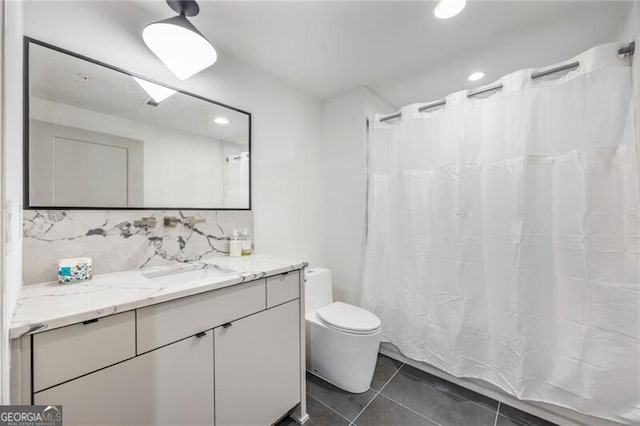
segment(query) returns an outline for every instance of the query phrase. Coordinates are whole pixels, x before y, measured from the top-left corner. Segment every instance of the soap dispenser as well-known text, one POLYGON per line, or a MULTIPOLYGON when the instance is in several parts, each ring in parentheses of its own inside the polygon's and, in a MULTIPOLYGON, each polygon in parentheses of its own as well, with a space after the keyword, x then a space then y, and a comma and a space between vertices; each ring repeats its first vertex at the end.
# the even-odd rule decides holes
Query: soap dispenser
POLYGON ((242 240, 240 239, 240 235, 238 230, 233 230, 230 238, 229 247, 229 253, 231 257, 240 257, 242 254, 242 240))
POLYGON ((251 233, 249 229, 244 229, 241 235, 242 244, 242 248, 241 252, 242 256, 252 255, 252 246, 251 233))

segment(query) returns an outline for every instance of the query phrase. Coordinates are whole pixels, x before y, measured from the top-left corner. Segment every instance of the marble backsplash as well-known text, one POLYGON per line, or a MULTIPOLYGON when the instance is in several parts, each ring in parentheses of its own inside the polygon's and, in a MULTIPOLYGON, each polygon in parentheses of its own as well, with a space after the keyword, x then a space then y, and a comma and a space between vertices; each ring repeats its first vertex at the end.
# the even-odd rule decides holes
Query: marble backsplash
POLYGON ((172 211, 44 210, 25 210, 23 222, 23 283, 28 284, 57 280, 57 261, 62 258, 89 256, 93 258, 93 269, 95 274, 121 271, 180 262, 196 261, 206 257, 224 256, 228 254, 228 241, 225 237, 230 235, 233 229, 250 229, 253 236, 253 213, 249 211, 172 211), (205 218, 206 222, 189 227, 179 224, 174 228, 163 227, 164 216, 205 218), (147 230, 133 226, 133 221, 150 216, 156 217, 157 224, 155 228, 147 230))

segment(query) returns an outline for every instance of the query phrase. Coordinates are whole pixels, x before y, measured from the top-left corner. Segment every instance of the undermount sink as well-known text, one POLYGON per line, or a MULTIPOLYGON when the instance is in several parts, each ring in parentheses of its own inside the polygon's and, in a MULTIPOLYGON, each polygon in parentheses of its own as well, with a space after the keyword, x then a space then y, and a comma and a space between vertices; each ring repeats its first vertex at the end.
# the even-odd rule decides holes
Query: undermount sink
POLYGON ((203 263, 183 265, 168 270, 152 271, 141 274, 146 278, 152 279, 155 282, 168 285, 175 284, 182 284, 187 282, 191 282, 209 278, 225 276, 235 274, 236 271, 222 266, 203 263))

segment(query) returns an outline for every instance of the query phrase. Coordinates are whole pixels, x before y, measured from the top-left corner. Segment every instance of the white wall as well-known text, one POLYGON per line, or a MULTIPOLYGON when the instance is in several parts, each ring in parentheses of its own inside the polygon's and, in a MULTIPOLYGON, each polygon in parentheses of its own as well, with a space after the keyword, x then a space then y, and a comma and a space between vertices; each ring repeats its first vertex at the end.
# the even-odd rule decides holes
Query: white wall
MULTIPOLYGON (((639 60, 640 51, 636 45, 636 52, 633 61, 633 77, 634 87, 635 109, 636 137, 638 147, 640 150, 640 58, 639 60)), ((621 32, 621 38, 628 40, 635 40, 637 46, 640 41, 640 0, 635 0, 633 3, 633 9, 624 27, 621 32)), ((638 160, 640 166, 640 157, 638 160)))
POLYGON ((12 316, 22 280, 21 272, 22 266, 22 94, 21 90, 22 72, 22 22, 23 5, 20 0, 13 0, 4 2, 4 28, 2 42, 3 54, 6 59, 3 70, 3 103, 2 164, 3 175, 2 202, 3 225, 1 233, 2 238, 4 262, 2 270, 2 364, 0 368, 0 399, 4 405, 9 401, 8 371, 8 337, 7 328, 12 316))
MULTIPOLYGON (((4 244, 0 244, 0 404, 4 404, 6 400, 4 393, 5 389, 9 389, 9 382, 5 377, 5 372, 9 371, 7 363, 9 358, 8 335, 6 331, 6 320, 4 316, 7 310, 4 305, 5 298, 4 261, 4 244)), ((3 96, 4 90, 4 82, 3 78, 4 72, 4 46, 0 44, 0 152, 4 151, 4 100, 3 96)), ((0 212, 4 209, 4 168, 3 161, 0 160, 0 212)), ((4 18, 5 0, 0 0, 0 34, 4 35, 4 18)), ((4 230, 3 215, 0 213, 0 241, 3 241, 2 236, 2 228, 4 230)), ((2 152, 0 159, 5 158, 2 152)))
POLYGON ((327 221, 326 234, 326 266, 332 270, 334 283, 334 297, 339 300, 359 305, 360 301, 365 234, 367 175, 367 139, 366 118, 376 112, 384 113, 392 112, 396 109, 367 88, 363 87, 326 101, 324 105, 324 162, 327 172, 325 176, 326 205, 325 212, 327 221))
POLYGON ((41 40, 184 89, 251 112, 253 128, 252 154, 253 168, 253 209, 255 213, 255 241, 259 252, 296 257, 318 264, 325 264, 323 245, 324 219, 322 185, 323 169, 318 159, 322 154, 322 105, 320 101, 221 52, 217 63, 211 68, 183 82, 175 79, 146 47, 141 38, 141 30, 147 23, 161 19, 127 2, 42 2, 30 1, 25 4, 25 34, 41 40))
MULTIPOLYGON (((638 42, 640 42, 640 0, 634 0, 628 17, 624 24, 620 29, 618 40, 636 41, 636 52, 632 60, 633 72, 633 82, 635 114, 636 138, 638 149, 640 149, 640 55, 640 51, 638 48, 638 42)), ((638 158, 638 163, 640 167, 640 158, 638 158)))
POLYGON ((638 0, 630 1, 630 12, 627 17, 627 18, 621 27, 618 36, 618 40, 625 40, 630 41, 634 40, 639 41, 637 38, 638 30, 638 19, 640 16, 640 5, 638 0))

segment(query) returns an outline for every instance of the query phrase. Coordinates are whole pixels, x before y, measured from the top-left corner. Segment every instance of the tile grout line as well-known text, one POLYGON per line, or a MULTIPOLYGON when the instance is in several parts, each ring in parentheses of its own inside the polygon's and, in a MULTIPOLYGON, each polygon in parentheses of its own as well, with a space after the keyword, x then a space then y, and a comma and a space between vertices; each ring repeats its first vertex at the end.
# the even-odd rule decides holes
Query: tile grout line
POLYGON ((498 402, 498 405, 496 410, 496 414, 494 422, 494 426, 497 426, 498 416, 499 418, 499 412, 501 404, 499 400, 498 402))
MULTIPOLYGON (((459 397, 477 406, 486 410, 491 411, 491 409, 477 402, 471 400, 463 395, 447 390, 440 390, 436 386, 409 372, 407 372, 408 375, 423 382, 424 384, 441 393, 445 393, 449 395, 459 397)), ((481 396, 485 396, 479 393, 463 387, 452 382, 440 378, 429 373, 423 372, 444 381, 460 387, 470 392, 476 393, 481 396)), ((500 402, 491 398, 487 397, 487 398, 497 402, 500 403, 500 402)), ((422 370, 417 369, 421 372, 422 370)))
POLYGON ((382 391, 390 382, 406 365, 407 364, 403 363, 402 364, 396 371, 380 388, 377 392, 378 394, 382 392, 382 391))
POLYGON ((327 408, 334 413, 338 415, 342 418, 348 422, 350 422, 350 420, 343 415, 338 412, 331 407, 312 395, 308 393, 307 392, 307 396, 310 397, 322 405, 327 408))
POLYGON ((351 422, 349 426, 351 426, 355 425, 355 422, 360 416, 369 406, 378 396, 381 392, 386 386, 398 373, 406 364, 403 363, 394 373, 383 385, 368 402, 363 408, 354 418, 351 422))
POLYGON ((386 398, 402 407, 427 420, 431 422, 435 425, 442 426, 442 424, 413 409, 396 400, 391 397, 386 395, 381 395, 385 398, 386 398))

